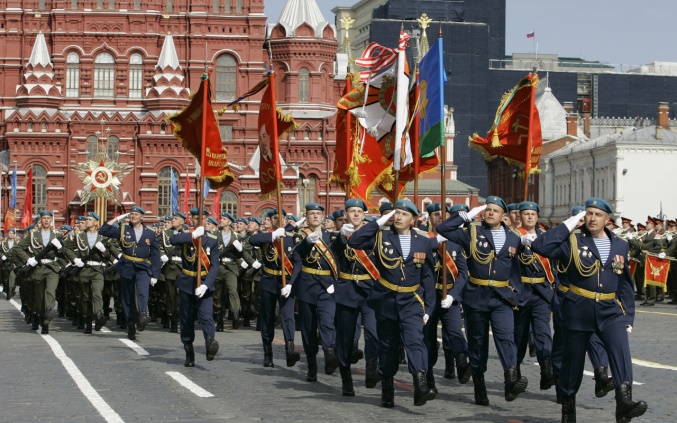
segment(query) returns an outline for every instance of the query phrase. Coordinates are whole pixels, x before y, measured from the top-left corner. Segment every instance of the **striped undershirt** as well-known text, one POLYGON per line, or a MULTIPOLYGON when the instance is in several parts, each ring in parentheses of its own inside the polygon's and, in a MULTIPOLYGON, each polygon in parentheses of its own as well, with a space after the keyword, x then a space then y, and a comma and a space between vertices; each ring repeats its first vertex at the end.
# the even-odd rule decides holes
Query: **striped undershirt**
POLYGON ((596 247, 600 255, 601 262, 605 264, 610 254, 611 242, 609 238, 605 236, 604 238, 593 238, 596 247))
POLYGON ((500 252, 505 243, 506 239, 506 235, 505 231, 502 227, 498 229, 492 229, 491 231, 495 247, 495 250, 497 254, 500 252))
POLYGON ((399 238, 404 259, 408 258, 411 246, 411 236, 410 234, 406 235, 399 234, 399 238))

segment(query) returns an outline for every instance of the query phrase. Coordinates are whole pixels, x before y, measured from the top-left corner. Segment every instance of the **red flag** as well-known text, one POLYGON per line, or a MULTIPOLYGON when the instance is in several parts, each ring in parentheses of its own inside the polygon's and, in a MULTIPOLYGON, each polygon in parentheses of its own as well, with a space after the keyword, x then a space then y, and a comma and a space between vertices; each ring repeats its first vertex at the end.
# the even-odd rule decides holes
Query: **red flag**
MULTIPOLYGON (((356 130, 352 114, 347 110, 343 108, 338 108, 336 118, 336 146, 334 168, 330 180, 352 186, 358 184, 359 178, 355 178, 357 169, 356 165, 353 161, 353 155, 355 147, 356 130)), ((342 95, 345 96, 353 90, 352 82, 353 74, 346 75, 346 84, 342 95)))
POLYGON ((645 268, 644 287, 648 285, 659 286, 657 287, 665 288, 667 284, 667 280, 670 269, 671 262, 668 258, 662 259, 657 256, 658 255, 646 254, 645 268))
POLYGON ((186 174, 186 178, 184 190, 184 205, 183 203, 185 213, 188 213, 189 209, 189 203, 190 183, 190 179, 188 174, 186 174))
POLYGON ((215 217, 215 219, 219 220, 221 212, 221 204, 220 200, 222 191, 223 188, 219 188, 216 192, 213 205, 213 214, 215 217))
POLYGON ((539 173, 538 166, 540 161, 542 146, 542 138, 539 113, 535 105, 536 89, 538 85, 539 79, 537 74, 529 74, 519 82, 517 86, 503 97, 495 116, 493 125, 485 139, 475 134, 470 139, 469 146, 480 151, 487 159, 491 160, 498 156, 502 157, 511 164, 521 168, 525 168, 530 173, 539 173))
POLYGON ((234 179, 227 162, 227 151, 223 146, 211 102, 211 93, 209 78, 204 78, 197 93, 193 96, 189 105, 178 114, 168 117, 173 126, 173 133, 181 141, 183 145, 200 163, 202 175, 209 180, 211 188, 227 187, 234 179))
POLYGON ((32 168, 27 171, 26 188, 26 192, 24 202, 24 206, 22 215, 21 226, 22 228, 26 228, 28 226, 32 223, 33 193, 33 170, 32 168))
POLYGON ((8 233, 6 232, 11 228, 15 228, 16 224, 16 209, 12 208, 9 208, 5 215, 4 222, 4 233, 8 233))
POLYGON ((275 94, 275 77, 272 73, 268 75, 268 85, 264 93, 261 101, 258 121, 259 135, 259 148, 260 158, 259 169, 261 192, 261 199, 266 199, 282 186, 282 180, 278 139, 286 133, 294 129, 296 125, 295 122, 290 114, 283 114, 277 110, 275 94))

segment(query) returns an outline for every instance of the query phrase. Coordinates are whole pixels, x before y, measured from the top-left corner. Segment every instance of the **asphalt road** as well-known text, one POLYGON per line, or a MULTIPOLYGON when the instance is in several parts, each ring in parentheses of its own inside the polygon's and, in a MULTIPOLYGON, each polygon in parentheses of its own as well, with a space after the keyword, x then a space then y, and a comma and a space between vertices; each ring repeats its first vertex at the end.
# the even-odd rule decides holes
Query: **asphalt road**
MULTIPOLYGON (((260 334, 249 329, 216 333, 221 348, 215 360, 206 362, 204 342, 196 342, 196 368, 183 367, 184 353, 178 335, 169 333, 154 322, 131 343, 126 340, 126 333, 112 326, 92 335, 84 335, 63 318, 55 319, 47 336, 39 335, 23 322, 18 301, 0 301, 0 356, 2 360, 0 375, 0 422, 206 422, 295 421, 299 422, 334 421, 365 422, 369 421, 552 422, 560 420, 560 407, 555 403, 554 388, 548 391, 538 391, 539 370, 534 357, 522 364, 522 373, 530 382, 527 392, 510 404, 503 399, 503 376, 493 344, 490 350, 490 362, 486 378, 491 406, 485 407, 474 406, 472 381, 465 385, 442 378, 443 360, 439 361, 435 371, 439 393, 436 399, 421 407, 414 407, 411 376, 403 365, 396 377, 395 409, 380 408, 380 384, 374 389, 364 388, 364 359, 353 367, 356 397, 342 398, 340 375, 323 375, 323 362, 320 356, 318 383, 305 382, 306 356, 294 367, 286 368, 281 330, 275 331, 278 337, 274 346, 275 368, 263 368, 260 334)), ((633 389, 634 398, 648 401, 649 408, 644 417, 632 421, 651 422, 677 422, 673 405, 677 384, 677 355, 675 349, 677 334, 677 308, 665 303, 646 309, 639 307, 631 340, 635 385, 633 389)), ((577 399, 578 421, 614 422, 615 401, 612 393, 600 400, 594 396, 591 373, 585 377, 577 399)), ((301 346, 301 335, 297 331, 296 343, 301 346)))

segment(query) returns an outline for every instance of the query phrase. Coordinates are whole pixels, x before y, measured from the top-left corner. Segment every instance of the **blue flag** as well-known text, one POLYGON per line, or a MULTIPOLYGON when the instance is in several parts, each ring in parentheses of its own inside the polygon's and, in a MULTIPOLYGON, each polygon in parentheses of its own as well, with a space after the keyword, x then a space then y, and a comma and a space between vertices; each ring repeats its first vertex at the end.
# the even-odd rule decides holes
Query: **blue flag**
POLYGON ((175 212, 179 211, 179 207, 178 198, 179 196, 178 185, 174 170, 172 168, 171 173, 171 214, 175 213, 175 212))
POLYGON ((430 154, 439 146, 444 145, 444 101, 444 86, 447 80, 443 59, 444 55, 443 42, 441 37, 437 41, 421 61, 419 74, 420 94, 420 135, 419 148, 421 157, 425 157, 430 154))
POLYGON ((15 165, 15 168, 12 174, 11 181, 11 199, 9 204, 9 208, 16 209, 16 205, 17 189, 16 187, 17 183, 17 165, 15 165))
POLYGON ((203 198, 205 198, 208 196, 210 188, 210 184, 209 179, 205 178, 204 181, 203 194, 203 198))

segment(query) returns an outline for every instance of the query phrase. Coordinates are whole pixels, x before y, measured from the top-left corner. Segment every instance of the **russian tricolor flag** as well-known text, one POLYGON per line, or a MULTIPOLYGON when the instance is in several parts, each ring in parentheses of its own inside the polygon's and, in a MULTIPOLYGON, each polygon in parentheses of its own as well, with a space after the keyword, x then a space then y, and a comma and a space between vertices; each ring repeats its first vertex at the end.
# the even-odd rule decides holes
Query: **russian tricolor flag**
POLYGON ((535 38, 535 31, 533 31, 527 34, 527 38, 535 38))

